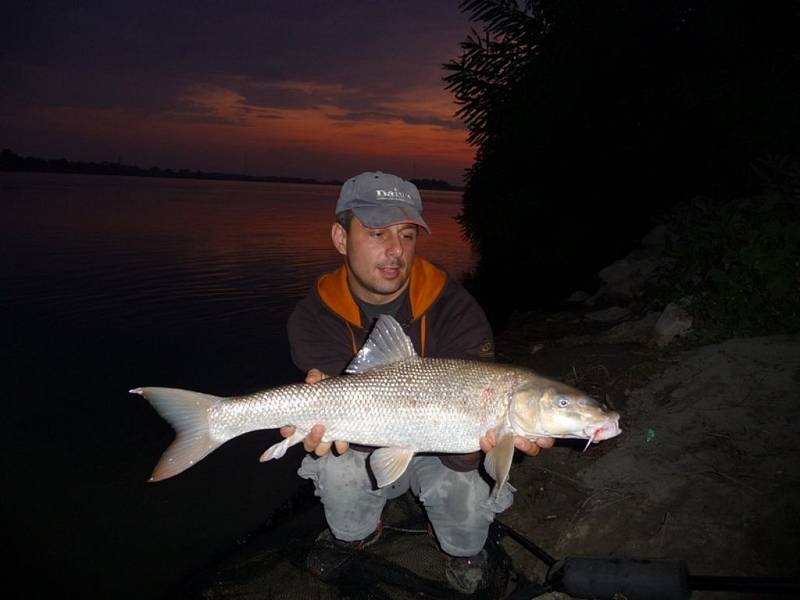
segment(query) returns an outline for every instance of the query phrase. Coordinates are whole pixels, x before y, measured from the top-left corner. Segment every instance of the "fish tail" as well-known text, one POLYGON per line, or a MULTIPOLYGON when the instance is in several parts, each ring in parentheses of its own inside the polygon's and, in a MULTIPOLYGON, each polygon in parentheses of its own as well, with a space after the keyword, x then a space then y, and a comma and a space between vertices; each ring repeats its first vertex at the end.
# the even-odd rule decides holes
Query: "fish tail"
POLYGON ((149 401, 156 411, 172 426, 176 433, 176 438, 162 455, 149 480, 153 482, 162 480, 178 474, 199 461, 223 443, 226 440, 216 440, 211 437, 208 418, 209 408, 222 400, 216 396, 180 389, 156 387, 144 387, 130 390, 131 393, 139 394, 149 401))

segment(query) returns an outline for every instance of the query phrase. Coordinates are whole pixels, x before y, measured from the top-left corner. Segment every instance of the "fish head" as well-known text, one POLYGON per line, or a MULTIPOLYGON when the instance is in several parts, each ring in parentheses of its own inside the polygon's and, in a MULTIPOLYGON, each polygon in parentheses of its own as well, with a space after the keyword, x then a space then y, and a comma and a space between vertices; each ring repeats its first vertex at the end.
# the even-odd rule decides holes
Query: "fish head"
POLYGON ((509 421, 515 433, 530 439, 537 437, 577 438, 599 441, 611 438, 622 433, 619 424, 620 413, 608 410, 605 406, 582 391, 559 382, 536 377, 523 382, 515 391, 510 404, 509 421))

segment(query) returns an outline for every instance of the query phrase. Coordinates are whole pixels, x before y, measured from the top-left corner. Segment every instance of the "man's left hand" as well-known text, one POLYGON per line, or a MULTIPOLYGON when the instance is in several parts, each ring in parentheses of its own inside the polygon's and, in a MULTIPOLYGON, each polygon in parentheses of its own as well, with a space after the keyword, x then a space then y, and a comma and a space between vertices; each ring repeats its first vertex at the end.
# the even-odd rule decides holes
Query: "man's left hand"
MULTIPOLYGON (((335 444, 336 451, 341 455, 348 450, 349 446, 347 441, 322 442, 322 438, 325 430, 323 425, 315 424, 303 440, 303 445, 306 451, 320 457, 326 454, 330 451, 332 444, 335 444)), ((327 374, 316 368, 312 368, 308 372, 305 379, 305 384, 315 384, 329 377, 327 374)), ((280 433, 284 438, 289 437, 295 433, 295 428, 291 426, 285 426, 280 428, 280 433)))
MULTIPOLYGON (((540 437, 530 440, 521 436, 514 436, 514 442, 515 448, 527 455, 532 456, 537 456, 542 448, 550 448, 555 444, 555 439, 551 437, 540 437)), ((493 428, 486 432, 486 434, 480 438, 480 446, 483 451, 488 453, 496 444, 496 430, 493 428)))

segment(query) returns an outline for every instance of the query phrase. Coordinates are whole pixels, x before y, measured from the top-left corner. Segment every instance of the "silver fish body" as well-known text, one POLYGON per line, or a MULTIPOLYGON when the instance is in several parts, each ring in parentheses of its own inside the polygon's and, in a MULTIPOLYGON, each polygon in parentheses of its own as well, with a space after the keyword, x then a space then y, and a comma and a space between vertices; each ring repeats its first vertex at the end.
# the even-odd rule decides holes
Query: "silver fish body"
POLYGON ((620 434, 618 413, 609 411, 577 389, 543 377, 521 367, 476 361, 418 357, 401 327, 390 317, 382 316, 345 375, 329 378, 315 384, 293 384, 238 397, 222 398, 185 390, 151 387, 130 390, 145 397, 177 432, 176 440, 163 455, 150 479, 159 480, 178 474, 228 440, 251 431, 293 425, 297 433, 267 449, 260 460, 280 458, 290 446, 300 442, 315 423, 325 425, 325 441, 338 440, 378 447, 369 460, 379 486, 388 485, 401 475, 416 452, 466 453, 478 450, 480 437, 492 428, 497 428, 498 445, 487 457, 486 468, 500 486, 507 477, 513 454, 513 437, 570 437, 598 441, 620 434))
POLYGON ((226 440, 253 430, 275 428, 289 424, 306 433, 316 423, 325 424, 325 440, 345 440, 359 444, 382 447, 404 447, 420 452, 465 453, 478 450, 480 436, 503 420, 510 396, 525 374, 520 370, 496 364, 450 359, 425 359, 417 357, 363 373, 328 378, 314 385, 300 384, 281 387, 231 399, 213 406, 210 415, 212 438, 226 440))

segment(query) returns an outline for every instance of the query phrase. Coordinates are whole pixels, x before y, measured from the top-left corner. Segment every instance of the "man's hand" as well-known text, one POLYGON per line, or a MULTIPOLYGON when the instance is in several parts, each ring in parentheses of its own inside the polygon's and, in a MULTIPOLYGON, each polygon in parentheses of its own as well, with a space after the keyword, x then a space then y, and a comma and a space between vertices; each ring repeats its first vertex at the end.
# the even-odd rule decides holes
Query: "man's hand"
POLYGON ((322 380, 328 378, 329 376, 320 370, 315 368, 311 368, 308 372, 305 379, 305 383, 309 384, 313 384, 317 383, 322 380))
MULTIPOLYGON (((312 452, 317 456, 322 456, 328 453, 332 445, 332 442, 322 442, 322 438, 325 430, 323 425, 317 424, 309 432, 303 440, 303 445, 306 451, 310 453, 312 452)), ((329 376, 315 367, 307 372, 305 383, 310 384, 315 384, 329 376)), ((341 455, 348 450, 349 446, 347 442, 337 440, 334 442, 337 452, 341 455)), ((291 426, 285 426, 280 428, 280 432, 283 437, 288 437, 294 434, 295 428, 291 426)))
MULTIPOLYGON (((515 448, 530 456, 537 456, 542 448, 550 448, 555 444, 555 439, 550 437, 540 437, 532 440, 519 436, 514 436, 514 442, 515 448)), ((482 450, 488 453, 496 444, 496 430, 493 428, 486 432, 486 434, 480 438, 480 445, 482 450)))

